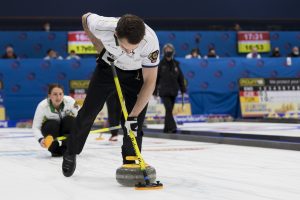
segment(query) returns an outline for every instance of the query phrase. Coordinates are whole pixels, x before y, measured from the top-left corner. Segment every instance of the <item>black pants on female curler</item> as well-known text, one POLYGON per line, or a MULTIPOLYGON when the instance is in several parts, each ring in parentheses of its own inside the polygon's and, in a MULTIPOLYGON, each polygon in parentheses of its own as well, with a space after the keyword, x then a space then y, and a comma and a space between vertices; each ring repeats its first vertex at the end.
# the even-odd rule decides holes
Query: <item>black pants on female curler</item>
MULTIPOLYGON (((60 121, 56 120, 52 120, 50 119, 45 121, 42 126, 41 131, 44 137, 51 135, 54 139, 60 136, 65 136, 70 134, 71 133, 71 129, 75 120, 75 117, 70 116, 66 116, 60 121)), ((64 141, 62 142, 62 146, 60 147, 58 142, 56 141, 54 141, 50 147, 48 149, 52 154, 53 155, 62 155, 63 152, 66 147, 66 142, 64 141)))

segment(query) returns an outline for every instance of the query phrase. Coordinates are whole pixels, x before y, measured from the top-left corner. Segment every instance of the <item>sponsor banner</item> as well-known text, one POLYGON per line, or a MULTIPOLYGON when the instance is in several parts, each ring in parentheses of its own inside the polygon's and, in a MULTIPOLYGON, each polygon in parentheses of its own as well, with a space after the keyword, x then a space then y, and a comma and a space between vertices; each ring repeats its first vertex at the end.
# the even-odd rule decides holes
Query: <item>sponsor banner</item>
POLYGON ((208 117, 206 116, 208 115, 190 115, 186 116, 175 116, 175 121, 179 124, 186 123, 201 122, 206 122, 208 117))
MULTIPOLYGON (((162 123, 165 115, 165 109, 163 104, 160 98, 158 96, 157 98, 151 97, 150 101, 149 102, 145 121, 152 123, 150 122, 157 123, 162 123)), ((89 80, 72 80, 69 82, 70 90, 70 96, 72 96, 80 106, 82 106, 86 95, 89 82, 89 80)), ((184 94, 183 98, 180 92, 178 96, 177 96, 173 111, 173 114, 175 117, 180 116, 185 116, 183 118, 187 118, 187 116, 191 116, 191 107, 188 94, 184 94)), ((106 103, 103 108, 100 112, 97 117, 95 121, 95 123, 99 123, 105 126, 107 122, 107 116, 108 118, 106 103)), ((182 117, 178 119, 182 121, 182 119, 182 117)))
POLYGON ((5 108, 5 107, 0 105, 0 120, 5 120, 6 119, 5 108))
MULTIPOLYGON (((89 83, 89 80, 70 80, 69 84, 70 90, 70 96, 72 96, 75 100, 78 105, 82 106, 86 96, 89 83)), ((107 126, 107 116, 108 118, 107 111, 106 103, 101 111, 100 111, 95 120, 95 124, 103 126, 107 126)))
POLYGON ((70 31, 72 32, 68 32, 68 53, 69 53, 73 50, 77 54, 97 54, 97 52, 92 43, 84 31, 70 31))
MULTIPOLYGON (((146 117, 147 115, 147 121, 151 121, 159 119, 163 119, 165 115, 165 109, 162 101, 160 97, 151 97, 150 101, 149 102, 146 117)), ((191 106, 188 94, 185 93, 183 97, 182 96, 180 92, 176 98, 175 104, 173 110, 173 114, 175 117, 178 116, 190 116, 191 114, 191 106)))
POLYGON ((78 105, 82 106, 85 98, 86 96, 87 89, 89 84, 89 80, 70 80, 69 84, 70 90, 70 96, 72 96, 75 100, 78 105))
POLYGON ((25 128, 31 128, 32 126, 32 120, 0 120, 0 128, 8 128, 12 127, 25 128))
POLYGON ((270 42, 270 33, 266 31, 239 31, 238 34, 238 52, 241 53, 249 53, 253 47, 256 47, 258 52, 270 52, 271 47, 270 42))
POLYGON ((4 81, 0 80, 0 120, 5 120, 6 118, 4 103, 4 99, 3 88, 3 82, 4 81))
POLYGON ((0 128, 7 128, 12 126, 9 126, 9 121, 5 120, 0 120, 0 128))
POLYGON ((1 90, 0 91, 0 106, 3 105, 4 101, 4 96, 1 90))
POLYGON ((296 78, 261 79, 244 78, 239 81, 240 83, 240 90, 239 95, 242 114, 243 117, 255 117, 278 118, 300 118, 299 114, 300 112, 300 79, 296 78), (249 83, 248 85, 245 83, 249 83))

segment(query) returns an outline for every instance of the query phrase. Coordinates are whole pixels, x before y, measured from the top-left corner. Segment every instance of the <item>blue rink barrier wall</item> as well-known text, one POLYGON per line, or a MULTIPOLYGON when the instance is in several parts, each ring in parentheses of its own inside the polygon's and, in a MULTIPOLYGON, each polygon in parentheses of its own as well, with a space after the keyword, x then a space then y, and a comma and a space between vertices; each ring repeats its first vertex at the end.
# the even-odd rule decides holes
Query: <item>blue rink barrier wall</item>
MULTIPOLYGON (((172 43, 176 50, 176 57, 183 57, 189 53, 194 48, 199 48, 201 52, 201 55, 206 55, 209 48, 215 48, 218 55, 222 57, 230 57, 245 56, 245 54, 239 54, 237 48, 237 33, 234 31, 156 31, 161 47, 167 43, 172 43)), ((9 45, 13 46, 17 55, 22 58, 42 58, 46 55, 46 51, 51 48, 56 50, 61 56, 66 57, 67 55, 67 48, 68 32, 64 31, 53 31, 49 32, 41 31, 0 31, 0 48, 4 53, 5 46, 9 45)), ((271 47, 279 47, 282 55, 285 56, 290 53, 293 46, 299 46, 300 38, 300 31, 270 31, 270 39, 271 47)), ((263 55, 268 57, 269 53, 263 55)))
MULTIPOLYGON (((199 59, 188 59, 178 58, 178 60, 181 64, 181 68, 188 83, 188 90, 193 114, 229 114, 236 118, 239 112, 238 89, 238 78, 253 77, 273 78, 280 77, 300 77, 300 58, 292 59, 292 65, 287 65, 286 58, 275 58, 255 59, 251 60, 243 58, 199 59)), ((65 89, 65 93, 69 95, 69 80, 85 80, 90 79, 96 64, 95 59, 91 59, 52 61, 47 61, 40 59, 25 59, 21 60, 0 60, 0 78, 3 82, 3 91, 4 105, 6 109, 6 114, 9 120, 32 119, 34 115, 35 109, 39 102, 47 96, 47 85, 51 83, 59 83, 63 85, 65 89)))
POLYGON ((293 58, 291 64, 289 66, 286 58, 272 58, 256 59, 234 58, 224 58, 222 59, 205 59, 197 60, 179 59, 181 64, 181 68, 188 83, 189 95, 193 114, 229 114, 236 118, 240 116, 239 98, 238 95, 238 80, 241 78, 253 78, 257 77, 268 78, 300 78, 300 58, 293 58))
POLYGON ((46 61, 42 59, 24 59, 22 60, 0 60, 0 79, 3 80, 4 105, 6 109, 7 118, 11 120, 28 119, 32 119, 37 105, 42 100, 47 97, 48 84, 53 83, 59 83, 63 85, 65 89, 65 94, 69 95, 69 80, 85 80, 90 79, 96 64, 94 59, 83 59, 79 61, 75 60, 62 60, 46 61))

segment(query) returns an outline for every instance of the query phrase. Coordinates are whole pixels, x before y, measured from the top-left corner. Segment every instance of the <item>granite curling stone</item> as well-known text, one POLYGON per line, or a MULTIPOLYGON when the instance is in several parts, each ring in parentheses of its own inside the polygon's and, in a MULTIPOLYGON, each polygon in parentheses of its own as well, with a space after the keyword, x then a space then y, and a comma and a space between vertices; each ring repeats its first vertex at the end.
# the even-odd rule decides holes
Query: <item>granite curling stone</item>
MULTIPOLYGON (((144 177, 139 165, 137 164, 124 164, 116 170, 116 179, 118 183, 124 186, 130 187, 134 187, 136 185, 140 183, 144 184, 145 182, 144 177)), ((156 179, 156 171, 154 167, 147 165, 146 166, 146 171, 149 178, 150 179, 150 183, 154 183, 156 179)))

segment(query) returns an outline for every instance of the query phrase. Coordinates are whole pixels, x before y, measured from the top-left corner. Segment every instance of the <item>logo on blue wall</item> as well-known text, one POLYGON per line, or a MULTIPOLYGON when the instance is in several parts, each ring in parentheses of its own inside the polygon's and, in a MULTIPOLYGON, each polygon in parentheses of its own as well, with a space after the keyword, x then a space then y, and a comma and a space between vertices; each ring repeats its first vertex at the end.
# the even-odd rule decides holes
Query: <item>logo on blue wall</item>
POLYGON ((51 66, 51 62, 46 60, 47 61, 43 61, 41 64, 41 68, 44 69, 49 69, 51 66))
POLYGON ((49 84, 46 84, 42 86, 41 89, 43 92, 44 93, 46 94, 48 92, 49 84))
POLYGON ((205 90, 209 87, 209 83, 207 82, 203 82, 200 84, 200 88, 204 90, 205 90))
POLYGON ((52 32, 53 33, 49 33, 48 36, 48 40, 52 40, 51 41, 56 39, 56 34, 52 32))
POLYGON ((12 86, 11 89, 12 92, 17 93, 21 90, 21 85, 17 84, 16 84, 12 86))
POLYGON ((26 54, 22 54, 18 56, 22 59, 27 58, 28 58, 28 55, 26 54))
POLYGON ((57 78, 58 80, 62 80, 66 79, 66 75, 67 76, 64 72, 61 72, 57 74, 57 78))
POLYGON ((71 65, 71 67, 74 69, 76 69, 80 68, 81 64, 81 62, 77 60, 72 60, 71 65))
POLYGON ((235 67, 236 65, 236 61, 233 59, 232 59, 228 61, 228 67, 235 67))
POLYGON ((214 77, 219 78, 221 78, 223 74, 224 73, 220 70, 218 70, 214 72, 214 77))
POLYGON ((20 40, 27 40, 28 36, 26 32, 21 32, 18 37, 20 40))
POLYGON ((39 43, 37 43, 33 45, 33 48, 35 52, 41 52, 41 51, 43 47, 43 45, 39 43))
POLYGON ((221 37, 222 40, 225 41, 229 40, 230 38, 230 34, 228 33, 223 33, 221 37))
POLYGON ((241 72, 241 78, 248 78, 250 75, 250 71, 249 70, 245 70, 241 72))
POLYGON ((292 46, 292 44, 288 42, 284 44, 284 48, 287 50, 290 50, 292 46))
POLYGON ((207 60, 201 60, 200 63, 200 67, 202 67, 203 68, 208 67, 209 64, 207 60))
POLYGON ((224 55, 224 57, 231 57, 231 54, 229 52, 225 52, 224 55))
POLYGON ((183 43, 181 46, 181 50, 184 50, 185 51, 189 49, 189 44, 187 43, 183 43))
POLYGON ((191 71, 187 72, 186 76, 190 79, 193 79, 195 76, 195 72, 194 71, 191 71))
POLYGON ((275 34, 272 34, 271 39, 274 40, 278 40, 280 37, 281 36, 277 33, 273 33, 275 34))
POLYGON ((215 49, 215 44, 213 43, 209 43, 211 44, 208 44, 207 48, 210 49, 215 49))
POLYGON ((36 78, 36 74, 34 72, 29 72, 31 73, 28 73, 27 78, 29 81, 30 79, 30 81, 35 79, 36 78))
POLYGON ((229 90, 231 90, 231 91, 236 89, 237 83, 235 81, 231 81, 228 85, 229 90))
POLYGON ((11 68, 15 70, 19 68, 20 68, 21 64, 19 61, 13 61, 11 64, 11 68))
POLYGON ((176 39, 176 34, 174 33, 170 33, 168 36, 169 40, 171 40, 171 41, 176 39))
POLYGON ((276 70, 272 70, 270 73, 270 77, 272 78, 276 78, 278 76, 278 72, 276 70))
POLYGON ((67 44, 62 44, 61 47, 62 51, 65 52, 67 51, 67 44))
POLYGON ((265 64, 263 60, 258 59, 256 65, 258 67, 264 67, 265 64))
POLYGON ((197 33, 194 38, 195 38, 195 43, 198 44, 201 42, 202 36, 200 33, 197 33))

